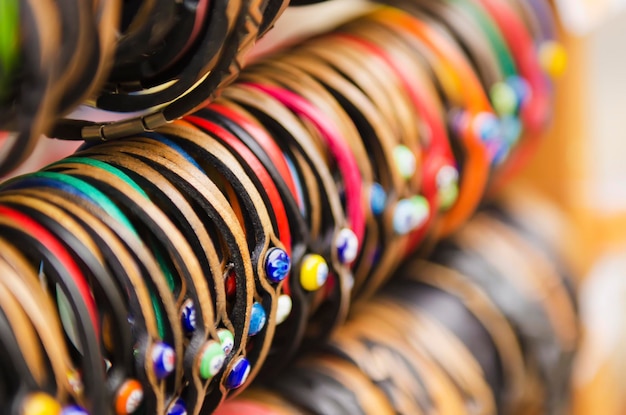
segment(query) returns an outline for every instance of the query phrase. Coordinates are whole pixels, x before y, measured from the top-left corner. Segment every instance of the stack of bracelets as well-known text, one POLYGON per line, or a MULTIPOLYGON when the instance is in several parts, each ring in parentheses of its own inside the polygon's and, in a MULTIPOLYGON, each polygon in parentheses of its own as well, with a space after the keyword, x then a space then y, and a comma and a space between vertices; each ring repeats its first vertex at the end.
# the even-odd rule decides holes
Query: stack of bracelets
POLYGON ((272 25, 287 3, 272 0, 186 1, 158 0, 0 0, 0 128, 5 129, 0 174, 11 170, 27 156, 42 132, 54 138, 87 141, 75 154, 37 171, 0 184, 0 326, 0 412, 13 415, 208 414, 257 378, 268 383, 267 400, 285 401, 286 413, 353 414, 368 413, 527 413, 545 402, 551 414, 559 412, 576 338, 576 314, 562 274, 551 268, 554 258, 543 256, 541 235, 510 228, 506 211, 474 221, 438 252, 433 264, 420 261, 442 237, 451 235, 473 214, 485 194, 499 190, 532 153, 551 115, 552 78, 563 69, 563 50, 555 40, 551 10, 542 0, 385 0, 363 16, 241 70, 246 52, 272 25), (102 124, 65 117, 77 104, 86 102, 100 109, 133 114, 129 118, 102 124), (290 366, 296 353, 317 350, 345 322, 352 303, 358 303, 354 318, 333 339, 323 357, 290 366), (372 298, 402 264, 398 277, 379 297, 372 298))
POLYGON ((0 155, 0 175, 12 170, 30 154, 39 136, 44 133, 55 138, 77 140, 98 138, 117 138, 157 127, 200 108, 213 97, 213 93, 234 80, 244 62, 244 56, 260 37, 272 26, 287 4, 287 0, 231 0, 227 1, 181 0, 3 0, 0 5, 0 128, 15 132, 6 136, 3 151, 0 155), (79 104, 85 102, 103 110, 134 113, 133 117, 111 124, 103 124, 63 118, 79 104))
POLYGON ((406 262, 387 286, 368 302, 357 305, 347 323, 338 330, 320 352, 299 360, 278 377, 260 386, 254 386, 218 409, 216 415, 434 414, 570 414, 568 406, 569 383, 573 354, 578 336, 577 314, 573 284, 557 243, 546 230, 554 227, 553 215, 540 205, 518 197, 485 208, 455 235, 440 244, 427 261, 414 256, 406 262))

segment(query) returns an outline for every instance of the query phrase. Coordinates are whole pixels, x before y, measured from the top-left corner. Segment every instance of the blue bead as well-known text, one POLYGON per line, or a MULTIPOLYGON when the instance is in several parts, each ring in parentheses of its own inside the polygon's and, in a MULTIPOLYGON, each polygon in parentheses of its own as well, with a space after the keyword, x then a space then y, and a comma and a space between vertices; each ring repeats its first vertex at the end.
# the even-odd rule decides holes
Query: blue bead
POLYGON ((384 211, 387 200, 387 195, 383 187, 378 183, 373 183, 370 189, 370 200, 371 210, 374 215, 381 215, 384 211))
POLYGON ((151 354, 154 372, 157 378, 162 380, 174 372, 176 365, 176 358, 174 349, 165 343, 157 343, 153 348, 151 354))
POLYGON ((196 311, 195 306, 193 300, 189 299, 183 303, 181 309, 181 323, 184 330, 187 334, 193 333, 196 329, 196 311))
POLYGON ((518 109, 526 103, 529 98, 531 93, 531 89, 529 83, 523 78, 519 76, 510 76, 505 82, 515 91, 518 102, 518 109))
POLYGON ((86 409, 83 408, 77 405, 72 405, 70 406, 64 407, 59 415, 89 415, 89 414, 86 409))
POLYGON ((492 141, 501 140, 501 130, 499 120, 494 114, 484 112, 476 115, 474 121, 477 129, 477 133, 479 137, 482 141, 486 143, 492 141))
POLYGON ((347 228, 340 229, 340 231, 336 239, 336 243, 337 253, 339 261, 343 264, 348 264, 353 262, 356 258, 358 254, 359 250, 359 242, 355 234, 351 229, 347 228))
POLYGON ((244 357, 240 357, 234 364, 230 372, 227 377, 225 382, 225 386, 230 389, 234 389, 238 388, 243 385, 246 381, 250 372, 251 368, 249 361, 244 357))
POLYGON ((504 140, 506 144, 510 147, 516 144, 521 136, 522 132, 522 124, 519 118, 511 116, 501 117, 501 127, 504 140))
POLYGON ((262 330, 265 325, 267 317, 266 318, 266 313, 263 307, 259 302, 255 302, 252 307, 251 315, 250 320, 249 336, 253 336, 257 334, 262 330))
POLYGON ((179 398, 168 408, 167 415, 187 415, 186 405, 184 401, 179 398))
POLYGON ((282 249, 276 247, 269 250, 266 255, 265 266, 267 278, 272 282, 277 283, 286 278, 290 271, 291 267, 291 261, 289 255, 282 249))
POLYGON ((424 223, 428 219, 430 212, 430 208, 426 199, 421 196, 414 196, 409 198, 403 199, 398 202, 394 211, 393 222, 394 231, 400 235, 404 235, 412 231, 424 223))

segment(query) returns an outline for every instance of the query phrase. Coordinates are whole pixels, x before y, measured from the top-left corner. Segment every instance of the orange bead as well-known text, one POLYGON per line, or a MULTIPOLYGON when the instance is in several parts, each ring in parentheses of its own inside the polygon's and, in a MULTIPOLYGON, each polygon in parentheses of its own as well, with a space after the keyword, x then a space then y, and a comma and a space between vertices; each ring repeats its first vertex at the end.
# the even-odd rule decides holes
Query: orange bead
POLYGON ((115 410, 117 415, 128 415, 136 411, 140 405, 143 399, 143 389, 141 384, 137 381, 132 379, 127 381, 119 388, 115 403, 115 410))

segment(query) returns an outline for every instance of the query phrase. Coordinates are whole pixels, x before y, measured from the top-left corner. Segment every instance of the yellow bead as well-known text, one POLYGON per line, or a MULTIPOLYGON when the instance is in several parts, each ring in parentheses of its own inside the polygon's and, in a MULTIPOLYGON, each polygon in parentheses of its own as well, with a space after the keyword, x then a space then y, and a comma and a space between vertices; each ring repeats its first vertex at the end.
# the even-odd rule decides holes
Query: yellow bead
POLYGON ((22 415, 59 415, 62 409, 60 404, 51 395, 41 392, 31 394, 27 397, 22 407, 22 415))
POLYGON ((319 289, 327 280, 329 271, 328 266, 324 258, 317 254, 308 254, 302 260, 300 276, 300 281, 303 288, 308 291, 314 291, 319 289))
POLYGON ((539 55, 540 64, 545 72, 553 79, 559 78, 566 70, 568 58, 566 50, 563 45, 555 41, 547 41, 542 44, 540 48, 539 55))

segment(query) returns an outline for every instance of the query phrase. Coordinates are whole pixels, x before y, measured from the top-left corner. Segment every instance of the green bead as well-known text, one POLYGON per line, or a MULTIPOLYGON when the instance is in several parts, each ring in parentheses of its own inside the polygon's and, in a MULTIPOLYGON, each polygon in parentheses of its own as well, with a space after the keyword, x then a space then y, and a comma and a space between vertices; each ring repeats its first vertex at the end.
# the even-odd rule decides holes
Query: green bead
POLYGON ((399 145, 394 148, 393 153, 396 164, 396 167, 403 178, 408 180, 415 174, 417 166, 417 162, 415 156, 411 150, 407 146, 399 145))
POLYGON ((208 341, 202 350, 199 365, 199 371, 201 378, 206 380, 210 379, 218 373, 222 368, 226 357, 222 349, 221 344, 215 341, 208 341))
POLYGON ((454 185, 445 188, 440 190, 440 195, 439 193, 440 201, 440 208, 443 210, 447 210, 451 208, 457 200, 459 192, 458 186, 454 185))
POLYGON ((458 170, 451 166, 444 166, 439 171, 437 175, 437 184, 439 201, 441 210, 448 210, 457 200, 459 192, 458 182, 459 178, 458 170))
POLYGON ((232 350, 234 346, 234 337, 231 331, 226 329, 219 329, 217 333, 223 352, 228 356, 232 350))
POLYGON ((491 87, 490 94, 491 99, 494 109, 499 116, 504 116, 516 114, 519 100, 515 91, 509 84, 502 82, 498 82, 491 87))

